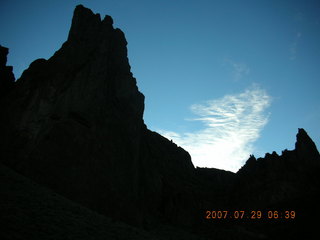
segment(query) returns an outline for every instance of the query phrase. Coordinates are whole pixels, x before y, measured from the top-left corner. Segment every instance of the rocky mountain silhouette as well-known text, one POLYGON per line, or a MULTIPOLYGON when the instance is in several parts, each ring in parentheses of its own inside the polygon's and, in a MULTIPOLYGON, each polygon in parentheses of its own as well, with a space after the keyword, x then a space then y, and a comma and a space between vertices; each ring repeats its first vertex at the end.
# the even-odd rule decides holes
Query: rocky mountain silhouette
POLYGON ((31 239, 103 239, 164 239, 274 239, 278 237, 296 237, 306 233, 302 229, 302 223, 312 223, 312 219, 319 213, 320 155, 314 143, 304 129, 299 129, 295 149, 291 151, 285 150, 280 156, 273 152, 258 160, 252 155, 243 167, 236 173, 216 169, 194 168, 188 152, 159 134, 148 129, 143 120, 144 96, 138 89, 136 80, 130 70, 124 33, 119 29, 113 27, 113 19, 108 15, 103 18, 79 4, 75 9, 67 42, 49 59, 39 59, 32 62, 15 83, 11 67, 6 66, 7 48, 1 47, 0 94, 0 160, 1 225, 6 227, 0 239, 22 239, 25 233, 31 239), (260 211, 264 213, 294 211, 296 215, 294 219, 224 219, 208 220, 207 211, 260 211), (79 227, 89 229, 89 234, 79 227))

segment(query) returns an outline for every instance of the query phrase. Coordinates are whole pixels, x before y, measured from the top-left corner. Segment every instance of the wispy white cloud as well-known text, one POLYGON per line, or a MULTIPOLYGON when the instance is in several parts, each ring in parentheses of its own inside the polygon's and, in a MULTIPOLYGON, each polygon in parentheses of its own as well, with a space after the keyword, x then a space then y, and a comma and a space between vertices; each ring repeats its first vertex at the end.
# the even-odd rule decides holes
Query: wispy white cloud
POLYGON ((228 58, 225 58, 224 60, 224 64, 226 64, 232 67, 232 73, 233 79, 234 81, 238 81, 242 79, 244 76, 249 74, 250 73, 250 69, 247 64, 243 63, 236 62, 228 58))
POLYGON ((199 121, 203 123, 203 128, 199 131, 184 133, 177 133, 172 131, 158 130, 161 134, 177 143, 184 148, 191 154, 194 165, 201 167, 212 167, 234 171, 238 170, 253 151, 253 144, 259 137, 261 131, 268 121, 268 114, 265 113, 266 108, 270 105, 271 97, 263 90, 256 86, 253 86, 239 94, 231 95, 227 95, 219 99, 207 101, 203 104, 195 104, 191 106, 191 110, 197 117, 192 121, 199 121))
POLYGON ((302 35, 301 32, 297 32, 295 36, 294 40, 290 46, 289 50, 290 52, 290 60, 294 60, 296 59, 298 46, 299 40, 300 39, 302 35))

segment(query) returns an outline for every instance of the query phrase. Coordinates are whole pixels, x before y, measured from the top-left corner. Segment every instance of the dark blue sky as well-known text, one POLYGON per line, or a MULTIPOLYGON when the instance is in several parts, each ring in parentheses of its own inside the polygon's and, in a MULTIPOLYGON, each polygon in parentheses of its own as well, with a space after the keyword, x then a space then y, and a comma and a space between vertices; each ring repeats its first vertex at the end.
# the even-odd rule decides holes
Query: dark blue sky
POLYGON ((82 4, 103 16, 107 14, 114 18, 114 26, 122 29, 127 36, 129 58, 133 73, 137 80, 139 88, 146 96, 145 122, 150 129, 158 131, 187 149, 191 154, 195 165, 222 168, 236 171, 252 152, 261 157, 266 152, 276 150, 279 154, 284 148, 293 149, 298 127, 304 127, 319 146, 320 140, 320 99, 319 95, 320 79, 320 1, 283 1, 275 0, 263 1, 249 0, 229 1, 183 0, 169 1, 123 1, 119 0, 107 1, 34 1, 2 0, 0 4, 0 21, 1 27, 0 44, 10 48, 8 64, 13 65, 16 78, 37 58, 49 58, 62 44, 67 38, 74 8, 78 4, 82 4))

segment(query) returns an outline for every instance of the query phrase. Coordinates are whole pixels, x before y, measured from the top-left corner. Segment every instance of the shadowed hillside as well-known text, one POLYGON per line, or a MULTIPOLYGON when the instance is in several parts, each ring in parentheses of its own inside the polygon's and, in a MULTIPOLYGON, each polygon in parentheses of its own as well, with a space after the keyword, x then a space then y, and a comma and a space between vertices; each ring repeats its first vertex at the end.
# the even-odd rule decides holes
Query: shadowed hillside
POLYGON ((0 220, 2 229, 0 235, 1 239, 130 239, 152 239, 150 235, 143 231, 119 222, 116 222, 104 216, 100 215, 49 190, 16 173, 10 169, 0 164, 0 176, 1 186, 0 190, 1 202, 0 208, 1 214, 0 220))

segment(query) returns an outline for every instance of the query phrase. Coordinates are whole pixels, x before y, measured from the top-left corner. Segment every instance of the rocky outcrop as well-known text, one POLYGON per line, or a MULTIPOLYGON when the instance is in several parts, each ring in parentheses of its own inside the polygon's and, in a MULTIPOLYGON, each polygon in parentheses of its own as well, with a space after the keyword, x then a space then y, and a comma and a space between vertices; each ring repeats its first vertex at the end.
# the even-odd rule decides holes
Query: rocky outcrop
POLYGON ((6 95, 10 92, 14 85, 15 78, 13 72, 13 67, 11 66, 6 66, 7 60, 7 56, 9 51, 8 48, 4 47, 0 45, 0 99, 6 95))
POLYGON ((264 208, 295 200, 300 197, 315 196, 319 193, 320 183, 318 173, 320 170, 320 155, 314 143, 307 134, 304 129, 299 129, 294 151, 284 150, 280 156, 274 152, 271 154, 267 153, 264 158, 255 159, 252 155, 243 167, 238 171, 235 184, 233 187, 233 192, 238 200, 237 204, 247 208, 264 208))
MULTIPOLYGON (((96 211, 135 225, 147 225, 162 218, 177 219, 186 217, 184 211, 180 211, 178 202, 185 193, 192 194, 182 180, 194 176, 194 168, 188 153, 161 136, 148 130, 143 122, 144 96, 138 90, 135 79, 130 71, 127 55, 126 40, 122 31, 114 28, 112 18, 107 15, 102 21, 99 14, 93 14, 91 10, 79 5, 75 10, 68 39, 58 51, 48 60, 40 59, 33 62, 17 82, 13 92, 1 101, 1 158, 6 165, 67 197, 96 211)), ((193 204, 191 200, 183 202, 193 204)))

